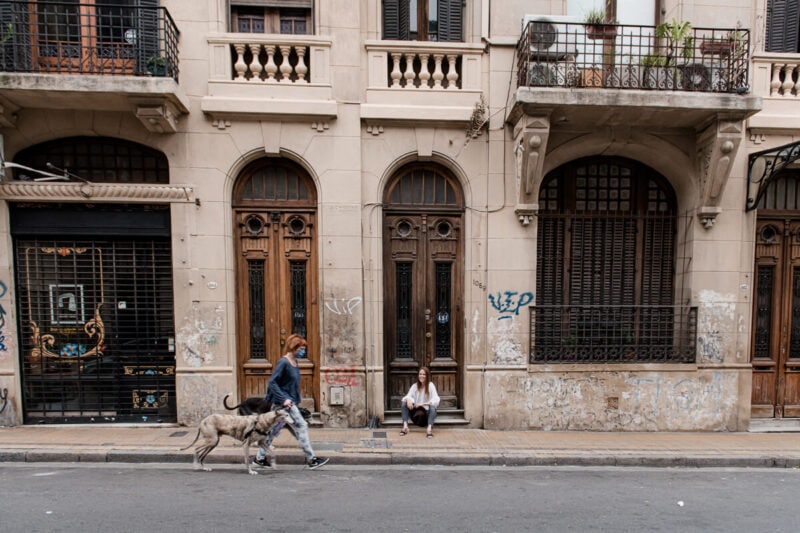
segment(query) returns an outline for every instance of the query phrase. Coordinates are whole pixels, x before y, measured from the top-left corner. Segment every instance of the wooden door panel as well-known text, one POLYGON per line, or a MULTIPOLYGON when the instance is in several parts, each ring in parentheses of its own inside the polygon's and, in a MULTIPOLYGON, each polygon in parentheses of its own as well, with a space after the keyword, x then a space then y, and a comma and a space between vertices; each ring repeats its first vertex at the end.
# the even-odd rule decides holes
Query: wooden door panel
POLYGON ((387 372, 387 405, 389 409, 399 409, 399 401, 417 379, 420 366, 429 366, 432 378, 442 399, 441 407, 454 408, 459 405, 460 383, 459 377, 460 331, 458 327, 461 322, 462 267, 460 233, 460 216, 432 216, 424 214, 386 214, 384 227, 385 309, 385 352, 387 372))
POLYGON ((755 418, 764 417, 800 417, 800 346, 800 222, 784 219, 760 217, 756 229, 755 296, 753 306, 753 320, 751 416, 755 418))
POLYGON ((286 350, 285 339, 294 332, 304 335, 308 344, 308 358, 300 362, 302 406, 316 411, 319 382, 317 369, 319 358, 318 328, 314 311, 316 307, 316 279, 314 274, 316 266, 313 254, 315 222, 313 212, 280 212, 270 209, 249 209, 238 211, 235 215, 237 230, 238 315, 239 333, 238 339, 241 392, 242 398, 265 395, 272 370, 286 350))

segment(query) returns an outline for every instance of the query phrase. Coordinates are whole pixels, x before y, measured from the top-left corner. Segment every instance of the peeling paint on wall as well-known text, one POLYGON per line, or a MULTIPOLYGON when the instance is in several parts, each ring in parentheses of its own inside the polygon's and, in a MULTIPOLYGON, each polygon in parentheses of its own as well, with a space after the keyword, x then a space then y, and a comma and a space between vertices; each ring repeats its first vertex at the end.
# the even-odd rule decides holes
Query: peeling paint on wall
POLYGON ((735 430, 738 390, 738 377, 736 373, 713 372, 696 375, 679 374, 661 375, 653 373, 605 372, 597 375, 590 373, 558 374, 541 374, 528 377, 520 394, 530 414, 529 427, 547 430, 642 431, 735 430))
POLYGON ((525 355, 522 350, 522 346, 514 340, 514 321, 490 321, 487 328, 488 342, 493 354, 492 361, 493 364, 505 364, 514 365, 525 364, 525 355))
POLYGON ((707 363, 720 363, 725 360, 726 344, 730 344, 731 338, 727 343, 723 332, 735 332, 737 327, 735 303, 735 297, 731 294, 722 294, 709 290, 700 290, 697 299, 700 306, 698 321, 698 350, 700 362, 707 363))
POLYGON ((178 332, 178 340, 179 352, 188 365, 197 368, 215 361, 214 349, 218 349, 218 338, 222 335, 224 326, 224 306, 216 305, 213 309, 203 308, 197 302, 193 302, 190 316, 183 318, 183 324, 178 332))
POLYGON ((362 300, 361 296, 347 297, 337 297, 333 295, 324 299, 324 325, 323 350, 326 357, 324 364, 334 365, 339 364, 357 364, 361 362, 363 356, 358 352, 360 333, 360 326, 362 319, 362 300))
POLYGON ((183 375, 177 379, 178 387, 177 396, 178 404, 179 423, 188 426, 197 425, 205 417, 219 410, 220 406, 220 394, 216 378, 204 375, 183 375))

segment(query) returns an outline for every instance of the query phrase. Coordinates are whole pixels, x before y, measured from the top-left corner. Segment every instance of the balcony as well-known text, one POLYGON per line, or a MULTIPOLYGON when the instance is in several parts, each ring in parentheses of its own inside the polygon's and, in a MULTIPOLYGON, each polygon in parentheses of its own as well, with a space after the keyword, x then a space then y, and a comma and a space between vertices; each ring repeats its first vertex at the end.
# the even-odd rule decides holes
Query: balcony
POLYGON ((592 126, 631 126, 683 128, 697 128, 722 115, 740 120, 756 112, 760 105, 759 98, 749 95, 749 30, 693 28, 676 38, 664 37, 654 26, 616 25, 593 26, 585 24, 559 23, 533 19, 525 26, 517 48, 517 89, 509 117, 513 124, 523 113, 536 114, 548 109, 562 121, 592 126))
POLYGON ((64 109, 129 112, 132 108, 148 130, 156 132, 175 132, 177 115, 188 112, 188 101, 179 86, 178 29, 165 8, 109 5, 87 1, 82 3, 34 2, 11 0, 3 13, 0 55, 0 125, 14 128, 18 109, 64 109))
POLYGON ((209 37, 209 71, 208 95, 202 98, 201 109, 211 117, 217 127, 224 129, 232 119, 250 120, 290 118, 308 120, 320 128, 337 116, 337 106, 332 94, 330 63, 331 40, 310 35, 248 34, 222 34, 209 37))
POLYGON ((586 305, 544 306, 530 306, 531 349, 531 364, 543 363, 695 363, 697 336, 697 307, 681 306, 613 305, 586 305))
POLYGON ((481 96, 481 61, 485 46, 476 44, 403 41, 368 41, 366 46, 368 58, 368 83, 365 103, 361 105, 361 117, 369 123, 378 124, 391 121, 436 124, 468 123, 481 96))
POLYGON ((800 82, 797 77, 800 70, 800 54, 792 53, 772 53, 766 52, 753 56, 753 93, 763 98, 763 110, 748 120, 748 127, 753 135, 754 141, 759 145, 764 139, 764 135, 770 133, 786 133, 796 130, 800 115, 800 82))

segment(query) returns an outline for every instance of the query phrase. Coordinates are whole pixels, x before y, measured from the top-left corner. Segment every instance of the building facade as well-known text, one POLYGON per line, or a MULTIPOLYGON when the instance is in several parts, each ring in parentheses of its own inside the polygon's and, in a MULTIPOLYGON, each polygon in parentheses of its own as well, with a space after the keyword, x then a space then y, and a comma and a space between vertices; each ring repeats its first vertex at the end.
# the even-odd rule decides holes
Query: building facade
POLYGON ((429 366, 441 397, 440 422, 487 429, 642 431, 743 431, 760 418, 784 424, 800 416, 800 295, 795 235, 800 219, 795 181, 799 7, 796 0, 693 2, 422 0, 137 0, 56 2, 7 0, 1 3, 0 129, 3 159, 0 204, 1 425, 77 422, 194 423, 229 402, 262 395, 288 335, 299 332, 309 340, 309 357, 301 363, 303 402, 325 427, 354 427, 398 421, 400 401, 421 367, 429 366))

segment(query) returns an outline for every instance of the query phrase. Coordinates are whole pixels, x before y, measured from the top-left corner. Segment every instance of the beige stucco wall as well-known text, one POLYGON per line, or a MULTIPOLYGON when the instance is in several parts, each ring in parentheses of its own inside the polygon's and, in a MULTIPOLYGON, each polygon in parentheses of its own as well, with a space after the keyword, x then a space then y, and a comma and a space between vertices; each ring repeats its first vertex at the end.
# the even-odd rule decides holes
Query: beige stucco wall
MULTIPOLYGON (((470 426, 503 429, 638 431, 679 430, 735 431, 748 428, 751 379, 749 370, 754 214, 744 212, 748 152, 793 141, 799 136, 780 115, 794 103, 776 98, 766 106, 782 106, 756 133, 744 131, 715 225, 706 230, 694 213, 700 205, 695 132, 662 131, 658 128, 551 128, 544 173, 581 156, 623 155, 647 164, 665 176, 677 192, 679 216, 676 275, 676 303, 699 305, 697 364, 691 365, 529 365, 530 326, 527 305, 535 302, 537 224, 521 225, 515 213, 517 185, 512 126, 506 122, 521 17, 527 13, 564 14, 564 1, 467 2, 467 43, 483 46, 477 87, 488 103, 488 127, 475 137, 465 135, 465 121, 410 120, 402 115, 363 119, 369 76, 365 41, 380 39, 380 0, 317 2, 317 36, 329 38, 329 83, 317 91, 333 101, 334 117, 283 116, 273 110, 233 114, 226 121, 203 111, 203 98, 209 95, 211 35, 225 34, 227 10, 224 0, 163 1, 180 29, 181 84, 190 112, 179 117, 177 134, 152 134, 129 112, 21 109, 16 127, 3 129, 6 156, 42 141, 73 135, 105 135, 136 141, 163 151, 169 159, 171 183, 192 185, 196 202, 172 202, 178 418, 181 424, 194 424, 205 414, 221 411, 224 394, 237 394, 235 288, 231 194, 238 171, 258 157, 287 157, 309 170, 318 192, 318 223, 321 420, 328 427, 359 427, 384 413, 382 193, 393 172, 411 161, 435 161, 452 170, 465 192, 464 239, 463 409, 470 426), (328 403, 330 385, 345 386, 345 406, 335 408, 328 403)), ((0 298, 5 314, 5 350, 0 351, 0 390, 8 388, 9 407, 0 415, 0 426, 21 423, 18 345, 7 203, 0 201, 0 279, 8 289, 0 298)), ((745 0, 718 2, 719 8, 688 2, 665 2, 667 17, 691 17, 695 26, 733 26, 759 20, 758 7, 745 0)), ((261 93, 243 83, 221 83, 232 110, 238 99, 261 93)), ((426 105, 425 95, 416 99, 425 114, 461 115, 444 104, 426 105)))

